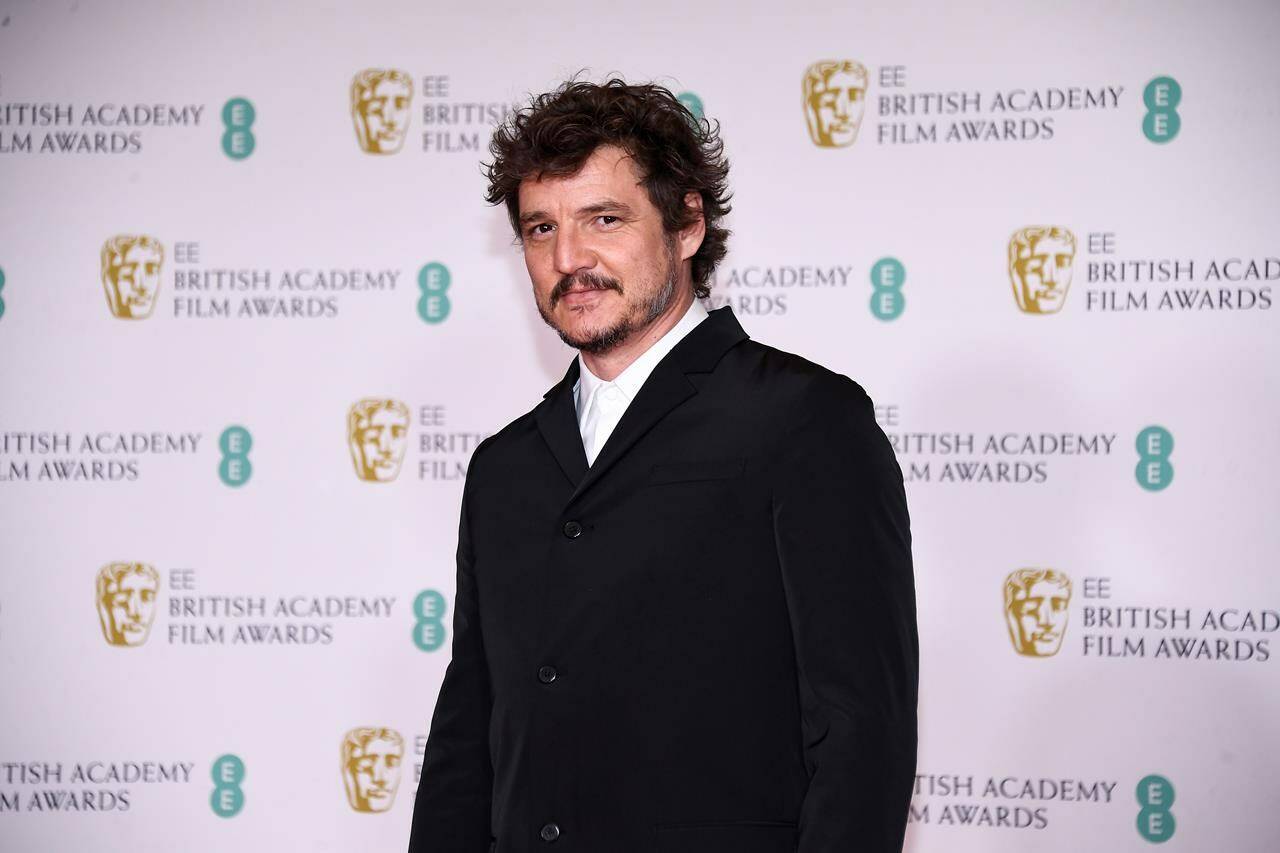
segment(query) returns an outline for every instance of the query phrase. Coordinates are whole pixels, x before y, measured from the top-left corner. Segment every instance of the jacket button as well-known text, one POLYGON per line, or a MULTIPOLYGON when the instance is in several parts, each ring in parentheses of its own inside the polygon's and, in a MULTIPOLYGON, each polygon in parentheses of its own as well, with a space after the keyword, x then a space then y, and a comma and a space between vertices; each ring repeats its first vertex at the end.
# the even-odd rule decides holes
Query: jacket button
POLYGON ((565 536, 571 539, 579 537, 582 532, 582 528, 581 524, 575 521, 567 521, 562 529, 565 536))
POLYGON ((551 842, 555 841, 560 836, 560 830, 557 824, 553 823, 548 823, 543 825, 540 831, 540 836, 544 841, 551 842))
POLYGON ((538 680, 545 684, 548 684, 554 681, 558 675, 557 671, 553 666, 544 665, 538 669, 538 680))

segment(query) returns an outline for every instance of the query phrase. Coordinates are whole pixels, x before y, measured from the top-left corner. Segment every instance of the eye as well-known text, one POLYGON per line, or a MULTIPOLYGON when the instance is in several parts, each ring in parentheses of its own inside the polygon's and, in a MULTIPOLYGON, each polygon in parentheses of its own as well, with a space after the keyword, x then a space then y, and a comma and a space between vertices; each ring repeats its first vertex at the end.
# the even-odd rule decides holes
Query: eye
POLYGON ((596 219, 605 225, 611 225, 620 221, 619 217, 611 215, 600 215, 596 219))

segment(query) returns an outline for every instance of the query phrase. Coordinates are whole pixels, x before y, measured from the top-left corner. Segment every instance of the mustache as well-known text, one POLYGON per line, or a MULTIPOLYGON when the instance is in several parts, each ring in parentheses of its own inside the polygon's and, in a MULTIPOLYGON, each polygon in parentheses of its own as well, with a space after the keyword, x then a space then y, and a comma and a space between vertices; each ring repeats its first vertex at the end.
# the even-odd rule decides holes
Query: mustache
POLYGON ((575 274, 565 275, 559 280, 551 292, 549 299, 550 304, 553 309, 561 297, 570 290, 574 288, 592 290, 613 290, 621 295, 623 291, 620 282, 616 279, 599 275, 591 272, 583 272, 575 274))

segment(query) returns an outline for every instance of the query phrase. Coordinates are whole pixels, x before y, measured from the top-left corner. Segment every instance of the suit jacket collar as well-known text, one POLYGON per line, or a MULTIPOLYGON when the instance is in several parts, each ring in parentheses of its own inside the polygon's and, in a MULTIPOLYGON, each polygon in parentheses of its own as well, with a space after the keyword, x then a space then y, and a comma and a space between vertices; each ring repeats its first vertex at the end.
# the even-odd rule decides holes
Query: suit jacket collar
POLYGON ((729 307, 725 306, 713 311, 678 343, 657 365, 628 407, 591 467, 587 466, 573 398, 573 387, 578 378, 578 360, 574 357, 562 379, 548 391, 534 413, 538 428, 561 469, 575 488, 571 502, 584 492, 633 445, 669 412, 697 392, 697 386, 687 378, 689 374, 710 372, 731 347, 748 337, 729 307))

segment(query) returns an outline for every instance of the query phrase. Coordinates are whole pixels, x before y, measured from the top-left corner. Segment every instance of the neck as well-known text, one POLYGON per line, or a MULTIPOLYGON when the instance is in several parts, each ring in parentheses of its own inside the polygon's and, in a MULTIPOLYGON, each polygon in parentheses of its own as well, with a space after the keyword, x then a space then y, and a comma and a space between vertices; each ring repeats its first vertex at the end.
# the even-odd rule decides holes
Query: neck
POLYGON ((666 310, 645 327, 636 330, 621 343, 604 353, 594 354, 581 352, 583 362, 594 375, 606 381, 612 381, 640 356, 677 324, 694 300, 692 285, 680 287, 676 296, 666 310))

